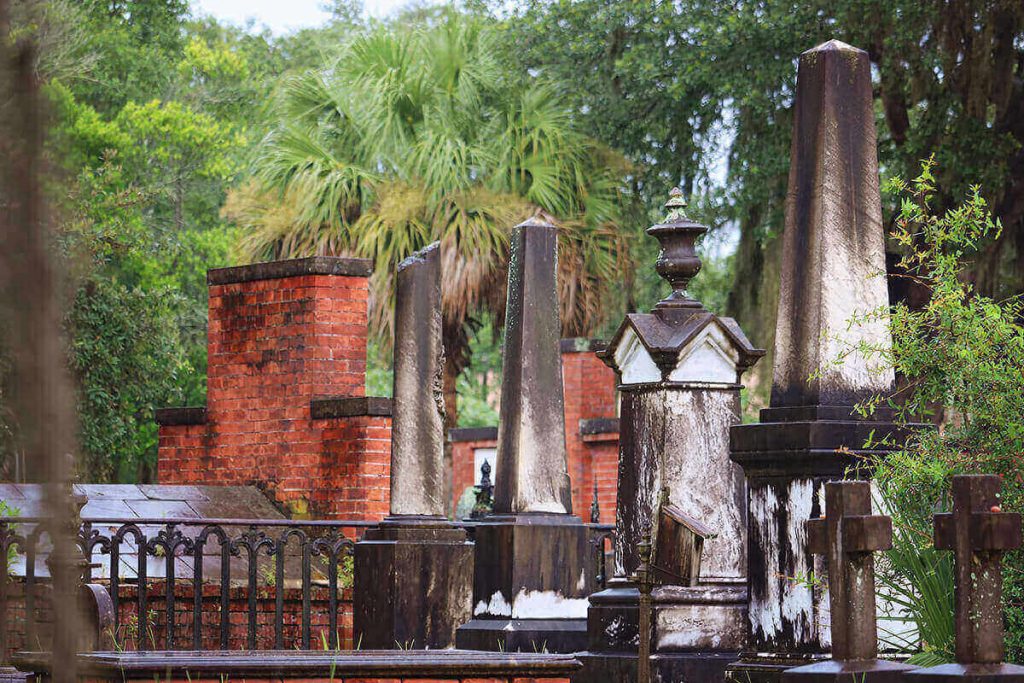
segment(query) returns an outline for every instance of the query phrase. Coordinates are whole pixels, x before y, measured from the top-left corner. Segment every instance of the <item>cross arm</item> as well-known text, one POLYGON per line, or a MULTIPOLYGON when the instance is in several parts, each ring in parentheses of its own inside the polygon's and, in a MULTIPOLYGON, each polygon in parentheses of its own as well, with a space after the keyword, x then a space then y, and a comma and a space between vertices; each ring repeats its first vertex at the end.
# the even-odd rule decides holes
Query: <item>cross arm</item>
MULTIPOLYGON (((972 549, 982 551, 1012 550, 1022 545, 1022 522, 1020 513, 996 512, 971 512, 969 518, 969 534, 972 549)), ((955 527, 952 513, 942 513, 934 515, 934 541, 936 549, 951 550, 955 548, 955 527)))

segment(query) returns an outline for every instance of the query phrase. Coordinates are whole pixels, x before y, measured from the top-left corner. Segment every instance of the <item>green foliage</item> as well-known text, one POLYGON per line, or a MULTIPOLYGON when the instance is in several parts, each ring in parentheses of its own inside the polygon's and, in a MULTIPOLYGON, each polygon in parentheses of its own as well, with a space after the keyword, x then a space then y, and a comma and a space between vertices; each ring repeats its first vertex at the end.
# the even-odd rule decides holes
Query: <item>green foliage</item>
POLYGON ((129 288, 115 281, 103 279, 81 286, 70 314, 69 329, 72 334, 73 368, 79 381, 80 442, 85 458, 84 468, 93 480, 132 481, 148 466, 153 471, 157 432, 152 417, 155 408, 179 403, 182 397, 179 376, 190 371, 181 346, 174 316, 175 294, 172 290, 129 288))
POLYGON ((607 311, 603 298, 619 275, 625 257, 617 184, 626 165, 620 157, 579 132, 558 86, 543 78, 525 84, 508 79, 499 60, 496 36, 489 23, 449 10, 429 14, 414 25, 379 25, 359 33, 343 46, 335 62, 285 79, 276 108, 277 123, 258 150, 254 166, 257 182, 242 186, 229 197, 224 214, 246 229, 239 251, 250 260, 353 253, 374 258, 372 327, 384 341, 390 338, 394 264, 431 241, 441 240, 445 256, 442 304, 450 380, 466 366, 472 350, 467 340, 478 317, 488 312, 499 318, 504 306, 504 272, 509 228, 532 213, 543 211, 560 226, 563 331, 576 335, 594 329, 607 311))
POLYGON ((880 585, 879 592, 888 599, 888 612, 880 617, 880 639, 888 649, 899 652, 913 653, 908 662, 921 666, 932 666, 953 661, 955 627, 954 620, 953 565, 951 553, 935 550, 927 533, 913 528, 905 523, 894 525, 893 546, 878 563, 877 579, 880 585), (905 637, 908 627, 918 636, 915 640, 905 637))
MULTIPOLYGON (((949 562, 948 553, 937 553, 932 546, 932 514, 946 507, 951 476, 962 473, 990 473, 1002 476, 1004 505, 1010 509, 1024 509, 1024 478, 1019 463, 1024 440, 1024 329, 1020 325, 1022 306, 1019 296, 999 301, 978 294, 966 276, 968 258, 985 238, 1001 230, 978 187, 971 188, 963 204, 938 212, 932 205, 937 195, 934 160, 928 160, 914 181, 893 180, 886 185, 901 201, 892 236, 901 251, 899 269, 930 295, 923 307, 912 309, 902 302, 864 317, 887 320, 892 336, 891 348, 862 344, 846 352, 864 354, 894 369, 901 385, 894 395, 875 397, 858 407, 867 413, 884 404, 896 409, 898 420, 907 424, 928 416, 939 423, 939 428, 915 430, 906 444, 874 465, 879 488, 899 530, 896 547, 889 557, 888 595, 895 601, 907 605, 922 634, 921 650, 926 661, 948 659, 951 648, 949 562)), ((1024 604, 1020 600, 1024 578, 1018 550, 1005 563, 1009 659, 1024 657, 1024 604)))

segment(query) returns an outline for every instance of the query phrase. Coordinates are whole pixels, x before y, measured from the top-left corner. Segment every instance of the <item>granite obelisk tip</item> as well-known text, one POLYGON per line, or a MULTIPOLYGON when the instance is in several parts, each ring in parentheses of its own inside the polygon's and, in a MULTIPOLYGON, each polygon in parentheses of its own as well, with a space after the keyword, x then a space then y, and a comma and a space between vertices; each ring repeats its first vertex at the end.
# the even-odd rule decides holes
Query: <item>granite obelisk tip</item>
POLYGON ((781 261, 781 275, 771 407, 793 407, 820 405, 848 406, 891 389, 895 376, 877 358, 844 351, 861 345, 884 350, 892 343, 885 320, 865 315, 883 309, 889 303, 885 272, 885 239, 882 218, 870 63, 864 51, 834 40, 801 54, 794 109, 793 137, 781 261), (863 321, 851 326, 851 319, 863 321))

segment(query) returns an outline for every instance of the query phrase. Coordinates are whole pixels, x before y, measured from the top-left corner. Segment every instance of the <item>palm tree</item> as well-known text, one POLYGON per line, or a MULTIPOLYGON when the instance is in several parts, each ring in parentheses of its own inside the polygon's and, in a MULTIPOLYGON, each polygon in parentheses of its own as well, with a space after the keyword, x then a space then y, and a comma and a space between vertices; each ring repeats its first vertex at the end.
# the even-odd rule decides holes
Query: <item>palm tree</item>
POLYGON ((606 310, 605 295, 627 263, 619 216, 618 187, 627 166, 622 158, 579 133, 555 86, 534 81, 519 86, 505 78, 497 57, 494 30, 480 21, 451 11, 435 24, 421 29, 377 27, 354 39, 330 67, 293 77, 283 84, 277 104, 280 122, 259 147, 253 181, 232 192, 224 213, 246 229, 240 245, 243 258, 259 260, 317 255, 353 255, 373 257, 377 264, 372 281, 371 323, 384 340, 390 338, 394 264, 433 240, 441 241, 443 258, 443 323, 446 360, 444 388, 449 427, 456 424, 455 380, 469 361, 468 329, 484 313, 503 323, 509 227, 541 210, 560 228, 560 283, 564 334, 590 334, 606 310))

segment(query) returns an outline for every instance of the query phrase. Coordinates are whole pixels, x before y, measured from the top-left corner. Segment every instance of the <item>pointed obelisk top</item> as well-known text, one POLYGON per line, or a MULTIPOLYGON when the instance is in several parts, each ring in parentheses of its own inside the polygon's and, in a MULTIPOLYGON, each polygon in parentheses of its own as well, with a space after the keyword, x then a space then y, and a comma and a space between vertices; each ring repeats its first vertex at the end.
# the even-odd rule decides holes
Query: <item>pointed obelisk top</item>
POLYGON ((566 456, 560 342, 561 335, 557 286, 557 229, 540 213, 513 229, 508 276, 506 319, 494 506, 494 513, 572 513, 566 456))
POLYGON ((894 374, 856 352, 837 364, 842 351, 863 342, 882 349, 892 343, 884 320, 849 326, 849 322, 888 304, 883 233, 870 65, 866 52, 834 40, 801 54, 795 102, 791 159, 782 252, 780 294, 775 344, 775 360, 771 407, 826 405, 849 406, 871 395, 891 389, 894 374))

